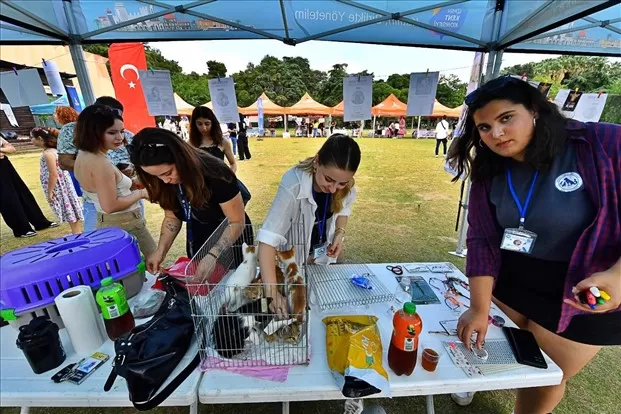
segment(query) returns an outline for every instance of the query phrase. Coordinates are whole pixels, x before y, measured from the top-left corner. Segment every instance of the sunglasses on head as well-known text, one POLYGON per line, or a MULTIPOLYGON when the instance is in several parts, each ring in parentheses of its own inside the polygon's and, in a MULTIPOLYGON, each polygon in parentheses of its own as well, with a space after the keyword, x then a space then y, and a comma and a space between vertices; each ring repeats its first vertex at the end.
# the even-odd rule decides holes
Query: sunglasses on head
POLYGON ((504 76, 491 80, 480 87, 466 96, 465 101, 466 106, 470 106, 476 102, 484 93, 489 93, 497 91, 509 85, 518 85, 522 82, 525 82, 519 78, 513 75, 504 75, 504 76))
POLYGON ((93 113, 97 114, 101 114, 106 115, 115 114, 122 117, 123 111, 117 108, 114 108, 106 106, 98 109, 93 113))

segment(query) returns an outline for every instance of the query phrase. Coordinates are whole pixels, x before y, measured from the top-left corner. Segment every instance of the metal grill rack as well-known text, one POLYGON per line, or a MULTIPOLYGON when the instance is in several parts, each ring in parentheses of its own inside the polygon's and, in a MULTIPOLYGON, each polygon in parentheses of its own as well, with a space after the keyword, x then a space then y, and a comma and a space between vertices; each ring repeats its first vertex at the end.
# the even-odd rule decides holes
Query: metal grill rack
POLYGON ((368 305, 376 303, 391 302, 394 300, 394 293, 389 291, 376 275, 372 273, 368 266, 361 264, 339 264, 341 265, 319 266, 308 266, 307 271, 314 295, 318 305, 321 311, 337 309, 344 307, 353 306, 368 305), (373 288, 369 290, 356 286, 351 282, 351 278, 354 274, 367 276, 373 288))

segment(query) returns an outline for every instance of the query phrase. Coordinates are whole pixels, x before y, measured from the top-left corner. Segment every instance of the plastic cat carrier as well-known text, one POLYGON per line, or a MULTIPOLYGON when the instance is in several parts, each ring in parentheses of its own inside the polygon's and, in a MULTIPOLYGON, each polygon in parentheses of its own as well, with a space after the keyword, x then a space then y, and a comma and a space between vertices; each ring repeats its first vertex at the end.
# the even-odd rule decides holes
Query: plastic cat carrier
POLYGON ((65 327, 54 303, 55 297, 66 289, 79 285, 87 285, 95 290, 99 288, 103 278, 110 277, 123 284, 129 297, 136 295, 141 289, 144 279, 145 267, 141 260, 140 252, 133 236, 119 228, 107 228, 75 235, 71 235, 22 248, 8 253, 0 258, 0 316, 15 328, 27 324, 36 316, 47 316, 61 327, 65 327))

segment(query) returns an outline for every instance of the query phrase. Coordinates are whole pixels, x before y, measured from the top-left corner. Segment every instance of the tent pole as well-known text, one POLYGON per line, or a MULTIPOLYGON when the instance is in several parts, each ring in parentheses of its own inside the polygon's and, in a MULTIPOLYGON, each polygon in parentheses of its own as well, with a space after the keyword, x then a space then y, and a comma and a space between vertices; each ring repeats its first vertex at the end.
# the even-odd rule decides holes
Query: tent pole
POLYGON ((497 52, 493 70, 492 75, 492 79, 497 78, 499 75, 500 69, 501 69, 503 53, 505 53, 501 50, 497 52))
POLYGON ((92 105, 95 101, 95 96, 92 85, 86 65, 83 50, 77 36, 77 27, 74 14, 70 2, 65 1, 63 4, 68 23, 71 41, 69 46, 70 52, 77 76, 80 89, 86 105, 92 105))
POLYGON ((376 117, 375 115, 373 116, 372 129, 373 137, 375 137, 376 125, 376 117))
POLYGON ((287 114, 285 114, 283 115, 284 123, 284 132, 288 132, 288 121, 287 114))
POLYGON ((420 130, 421 120, 421 116, 418 116, 418 120, 417 133, 417 139, 420 138, 420 130))

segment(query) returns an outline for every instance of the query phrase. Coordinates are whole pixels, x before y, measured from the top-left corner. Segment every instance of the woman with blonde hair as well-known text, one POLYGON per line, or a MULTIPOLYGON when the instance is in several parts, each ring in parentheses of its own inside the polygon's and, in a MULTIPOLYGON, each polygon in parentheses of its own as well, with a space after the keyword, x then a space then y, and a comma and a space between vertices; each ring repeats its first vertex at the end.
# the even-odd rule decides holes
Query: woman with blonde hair
MULTIPOLYGON (((356 194, 354 176, 360 163, 361 155, 360 148, 353 138, 340 134, 335 134, 326 140, 315 156, 308 158, 287 171, 283 176, 276 195, 265 221, 257 236, 259 243, 259 257, 262 279, 266 286, 276 283, 275 264, 275 254, 278 247, 295 242, 286 238, 292 234, 300 232, 294 226, 303 226, 304 244, 310 248, 308 252, 297 252, 302 254, 298 261, 308 258, 311 263, 329 264, 335 262, 342 253, 346 226, 356 194)), ((274 312, 283 315, 287 315, 287 300, 277 292, 268 292, 267 296, 272 297, 271 307, 274 312)))

